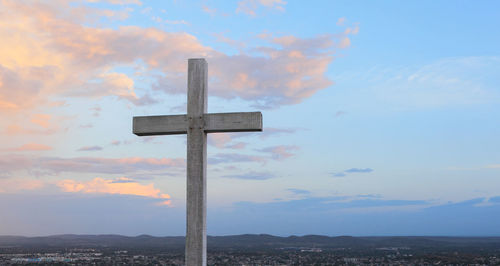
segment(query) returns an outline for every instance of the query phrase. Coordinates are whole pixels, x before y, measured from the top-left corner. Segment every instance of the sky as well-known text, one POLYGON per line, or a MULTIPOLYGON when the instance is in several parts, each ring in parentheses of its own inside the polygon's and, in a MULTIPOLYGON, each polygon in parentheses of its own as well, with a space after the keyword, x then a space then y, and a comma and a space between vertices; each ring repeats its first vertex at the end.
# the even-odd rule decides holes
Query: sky
POLYGON ((132 135, 132 116, 180 114, 186 113, 187 59, 206 58, 209 67, 208 112, 263 112, 264 132, 209 134, 207 181, 208 200, 207 233, 211 235, 262 233, 284 236, 312 234, 366 236, 405 235, 500 236, 500 34, 499 1, 348 1, 236 0, 232 1, 62 0, 40 1, 0 0, 0 235, 107 234, 173 236, 185 235, 186 199, 186 135, 143 137, 132 135))

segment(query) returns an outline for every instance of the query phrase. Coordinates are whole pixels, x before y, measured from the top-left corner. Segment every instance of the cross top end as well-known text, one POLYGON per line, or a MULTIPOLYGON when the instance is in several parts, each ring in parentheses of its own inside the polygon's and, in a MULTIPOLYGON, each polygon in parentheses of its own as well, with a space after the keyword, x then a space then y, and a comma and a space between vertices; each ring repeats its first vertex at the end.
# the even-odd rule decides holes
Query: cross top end
POLYGON ((231 132, 263 131, 262 112, 213 113, 206 113, 207 108, 208 74, 208 65, 206 59, 202 58, 192 58, 188 60, 188 81, 187 104, 187 114, 183 115, 140 116, 133 117, 133 133, 139 136, 168 135, 177 134, 187 134, 189 130, 197 129, 202 130, 206 133, 231 132))

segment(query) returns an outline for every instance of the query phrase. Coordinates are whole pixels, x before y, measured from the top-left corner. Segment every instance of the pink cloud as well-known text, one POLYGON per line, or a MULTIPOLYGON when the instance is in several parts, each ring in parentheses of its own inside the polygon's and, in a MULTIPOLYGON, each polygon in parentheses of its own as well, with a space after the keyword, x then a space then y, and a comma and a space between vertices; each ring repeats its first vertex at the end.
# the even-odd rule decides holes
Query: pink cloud
POLYGON ((257 151, 268 153, 270 154, 272 159, 277 160, 283 160, 287 158, 289 158, 295 155, 294 151, 298 150, 299 148, 298 146, 290 145, 282 145, 278 146, 275 146, 262 149, 260 149, 257 151))
POLYGON ((11 149, 8 150, 13 151, 43 151, 52 150, 52 147, 48 146, 48 145, 33 143, 28 143, 19 147, 11 149))
POLYGON ((344 17, 342 17, 338 19, 336 23, 337 26, 343 26, 346 20, 346 18, 344 17))
POLYGON ((117 174, 143 173, 148 174, 161 174, 179 170, 185 168, 185 159, 155 158, 129 157, 131 158, 110 158, 88 157, 64 158, 55 157, 29 156, 25 156, 12 154, 10 155, 0 155, 0 168, 5 173, 27 170, 32 171, 40 171, 48 173, 73 172, 76 173, 94 173, 117 174))
POLYGON ((6 128, 2 133, 9 135, 48 135, 56 133, 59 130, 56 127, 44 129, 35 128, 27 126, 15 124, 11 124, 6 127, 6 128))
MULTIPOLYGON (((244 54, 227 55, 201 44, 195 36, 180 32, 166 32, 158 29, 127 26, 115 29, 84 26, 80 23, 89 14, 97 13, 95 9, 79 9, 66 3, 59 5, 38 2, 28 5, 23 2, 6 0, 3 5, 8 12, 1 13, 0 21, 9 21, 9 30, 0 29, 0 37, 4 40, 0 45, 0 53, 0 86, 10 89, 0 91, 0 108, 9 109, 27 108, 42 104, 50 104, 52 96, 93 97, 115 96, 138 105, 156 102, 147 94, 139 96, 136 92, 134 77, 123 73, 113 72, 112 67, 118 65, 134 65, 139 60, 143 61, 147 70, 158 70, 163 74, 157 77, 156 88, 167 93, 185 93, 185 83, 186 57, 207 57, 210 65, 212 95, 227 98, 239 98, 255 102, 255 106, 274 107, 285 104, 295 104, 332 84, 325 74, 333 58, 334 43, 339 43, 338 47, 347 47, 345 33, 335 42, 336 36, 328 35, 304 39, 293 36, 270 37, 271 45, 254 49, 260 56, 244 54), (68 15, 81 10, 81 17, 68 15), (16 32, 15 38, 10 35, 12 31, 16 32)), ((285 5, 284 1, 261 0, 256 3, 273 9, 285 5)))
POLYGON ((103 149, 102 147, 98 146, 84 146, 76 150, 79 151, 99 151, 103 149))
POLYGON ((154 184, 143 185, 131 179, 123 177, 115 179, 104 179, 99 177, 86 182, 81 182, 74 180, 68 179, 60 181, 57 184, 63 191, 75 193, 98 194, 112 194, 133 195, 154 198, 162 200, 160 204, 163 205, 171 205, 170 195, 163 193, 158 189, 154 187, 154 184))
POLYGON ((251 16, 256 16, 256 12, 259 7, 263 6, 269 9, 273 9, 281 11, 285 11, 284 6, 288 3, 282 0, 242 0, 238 2, 238 7, 237 5, 236 13, 244 13, 251 16))
POLYGON ((218 148, 221 149, 227 148, 232 149, 244 149, 247 143, 243 142, 239 142, 231 144, 230 144, 236 136, 237 137, 241 137, 234 134, 228 133, 216 133, 212 134, 208 134, 208 144, 218 148))
POLYGON ((231 135, 226 133, 216 133, 212 134, 209 134, 208 137, 208 144, 214 146, 218 148, 224 148, 226 145, 227 144, 232 141, 231 135))
POLYGON ((244 149, 246 147, 247 143, 243 142, 240 142, 226 146, 227 148, 234 149, 244 149))
POLYGON ((212 16, 215 16, 217 12, 217 9, 216 8, 212 8, 206 5, 203 5, 202 8, 203 12, 204 12, 212 16))
POLYGON ((264 164, 266 163, 267 159, 267 157, 242 154, 234 153, 218 153, 213 156, 208 158, 208 163, 211 164, 229 163, 233 163, 238 162, 236 163, 251 162, 258 162, 264 164))
POLYGON ((30 190, 34 190, 42 188, 45 184, 41 180, 33 179, 23 179, 17 178, 13 179, 0 179, 0 193, 6 193, 6 192, 10 193, 14 192, 30 190))
POLYGON ((51 115, 45 114, 34 114, 31 120, 31 122, 40 126, 44 128, 48 128, 50 126, 50 122, 49 121, 52 117, 51 115))

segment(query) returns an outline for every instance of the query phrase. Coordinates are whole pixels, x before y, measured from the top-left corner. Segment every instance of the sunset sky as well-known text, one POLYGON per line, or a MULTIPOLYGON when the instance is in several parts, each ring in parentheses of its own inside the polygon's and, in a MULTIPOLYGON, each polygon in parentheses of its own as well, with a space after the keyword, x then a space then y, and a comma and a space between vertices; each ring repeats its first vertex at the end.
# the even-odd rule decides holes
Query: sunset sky
POLYGON ((108 234, 168 236, 185 234, 186 168, 186 135, 138 137, 132 134, 132 116, 179 114, 186 113, 187 58, 206 58, 209 67, 208 112, 262 111, 264 132, 208 135, 208 235, 263 233, 286 236, 310 234, 339 235, 500 235, 500 37, 500 1, 342 1, 242 0, 238 1, 54 0, 40 1, 0 0, 0 235, 108 234))

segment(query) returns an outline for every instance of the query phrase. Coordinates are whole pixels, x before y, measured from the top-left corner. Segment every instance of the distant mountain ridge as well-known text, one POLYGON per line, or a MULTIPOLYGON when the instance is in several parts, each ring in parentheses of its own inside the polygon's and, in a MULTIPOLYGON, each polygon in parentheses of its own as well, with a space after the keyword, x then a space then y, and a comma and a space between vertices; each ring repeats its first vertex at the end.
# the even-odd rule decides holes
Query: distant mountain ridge
MULTIPOLYGON (((265 234, 245 234, 241 235, 219 236, 208 236, 208 249, 263 249, 300 247, 305 248, 343 248, 356 249, 398 247, 433 249, 446 248, 462 248, 466 249, 477 248, 491 248, 500 249, 500 237, 441 237, 427 236, 366 237, 338 236, 334 237, 318 235, 292 236, 282 237, 265 234)), ((68 234, 39 237, 7 236, 0 236, 0 249, 17 247, 18 248, 92 248, 131 249, 135 248, 148 249, 184 249, 184 236, 160 237, 141 235, 132 237, 119 235, 76 235, 68 234)))

